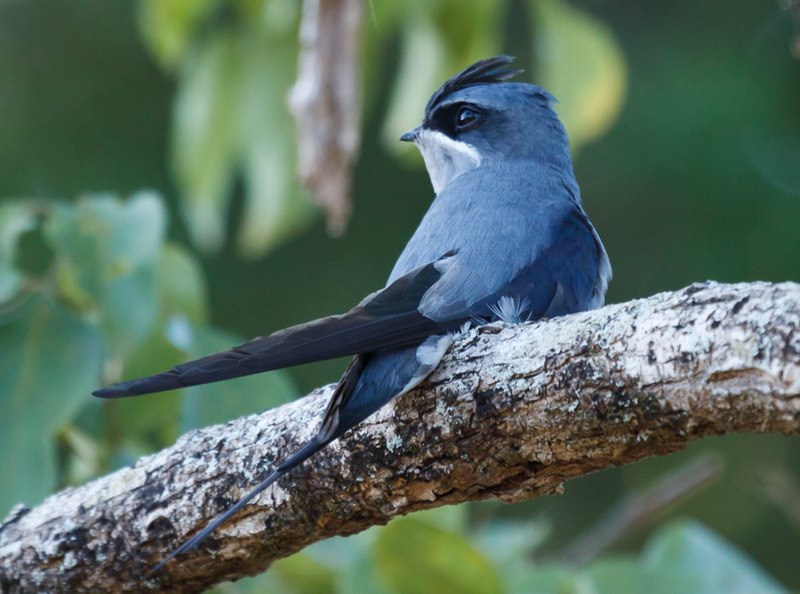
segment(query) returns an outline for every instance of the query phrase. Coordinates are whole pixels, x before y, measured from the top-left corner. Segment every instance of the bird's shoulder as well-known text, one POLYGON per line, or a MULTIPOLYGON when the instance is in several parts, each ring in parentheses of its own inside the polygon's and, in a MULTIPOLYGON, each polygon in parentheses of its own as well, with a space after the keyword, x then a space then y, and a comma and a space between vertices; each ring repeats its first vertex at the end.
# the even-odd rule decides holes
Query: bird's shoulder
POLYGON ((560 171, 547 165, 525 161, 483 166, 466 172, 454 180, 437 195, 397 262, 391 276, 390 281, 421 265, 439 258, 443 253, 451 251, 458 253, 460 260, 469 260, 500 252, 512 252, 520 258, 527 257, 552 239, 551 234, 557 221, 568 217, 581 209, 577 185, 571 171, 560 171))

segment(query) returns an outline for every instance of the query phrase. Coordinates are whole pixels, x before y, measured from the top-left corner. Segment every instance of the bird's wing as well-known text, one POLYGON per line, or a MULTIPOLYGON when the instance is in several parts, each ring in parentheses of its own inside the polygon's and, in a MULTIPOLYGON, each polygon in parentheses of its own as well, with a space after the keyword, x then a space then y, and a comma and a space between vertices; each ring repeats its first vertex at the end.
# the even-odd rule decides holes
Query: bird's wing
MULTIPOLYGON (((454 319, 493 318, 499 300, 505 296, 527 304, 528 317, 535 319, 560 315, 593 309, 602 305, 611 270, 605 250, 588 218, 578 203, 563 201, 559 208, 550 208, 548 225, 543 229, 524 221, 520 223, 509 221, 507 227, 519 226, 515 233, 539 231, 536 241, 531 241, 528 252, 520 250, 499 260, 495 249, 467 246, 446 266, 442 267, 443 274, 439 280, 423 297, 419 306, 419 311, 428 318, 440 321, 454 319)), ((494 241, 504 241, 501 236, 494 241)))
POLYGON ((120 383, 95 391, 93 395, 105 398, 123 397, 163 391, 228 379, 309 362, 374 351, 378 349, 410 345, 421 342, 429 335, 449 329, 452 325, 432 320, 419 312, 418 307, 423 296, 439 279, 453 253, 448 252, 436 260, 418 267, 397 279, 384 289, 371 295, 347 313, 328 317, 295 326, 255 339, 226 351, 181 364, 168 371, 151 376, 120 383))
POLYGON ((566 217, 554 221, 554 232, 550 241, 544 244, 542 250, 528 265, 523 267, 507 284, 490 296, 471 305, 470 310, 473 315, 483 318, 487 309, 496 313, 499 300, 503 297, 517 299, 521 310, 526 310, 522 317, 531 319, 548 318, 589 310, 602 306, 607 286, 611 276, 611 269, 606 252, 596 232, 581 208, 573 208, 566 217))
POLYGON ((543 255, 543 259, 551 262, 548 273, 556 285, 556 295, 543 315, 550 317, 598 308, 603 305, 607 288, 612 276, 612 270, 607 253, 596 231, 583 210, 579 208, 572 216, 562 221, 558 233, 559 240, 551 244, 543 255))
POLYGON ((561 314, 599 306, 610 269, 605 251, 581 206, 577 186, 569 176, 544 164, 521 162, 486 164, 465 172, 453 180, 439 193, 395 265, 390 279, 398 278, 446 250, 456 250, 456 256, 440 268, 442 277, 424 294, 418 310, 427 317, 441 322, 473 317, 494 318, 488 307, 496 305, 501 297, 519 297, 531 303, 531 318, 557 314, 547 309, 552 301, 568 301, 561 314))

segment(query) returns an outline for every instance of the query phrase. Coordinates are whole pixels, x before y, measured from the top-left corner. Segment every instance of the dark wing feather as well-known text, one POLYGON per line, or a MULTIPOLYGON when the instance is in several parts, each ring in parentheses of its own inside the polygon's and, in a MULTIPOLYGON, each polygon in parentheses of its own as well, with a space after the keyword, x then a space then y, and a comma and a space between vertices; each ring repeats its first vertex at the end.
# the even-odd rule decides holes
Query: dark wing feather
MULTIPOLYGON (((430 334, 448 329, 453 325, 434 321, 422 315, 417 309, 420 300, 425 293, 442 276, 436 266, 441 259, 415 269, 398 279, 386 288, 372 295, 346 314, 333 316, 295 326, 255 339, 224 352, 214 354, 179 365, 168 371, 148 377, 120 383, 95 391, 93 395, 105 398, 125 397, 214 382, 294 365, 372 351, 383 348, 405 346, 420 342, 430 334)), ((442 259, 452 256, 446 253, 442 259)))
POLYGON ((535 259, 522 269, 499 290, 472 305, 469 311, 474 317, 494 319, 493 307, 502 296, 526 298, 530 319, 549 318, 593 309, 602 305, 611 270, 605 250, 588 218, 577 203, 558 221, 554 223, 552 236, 535 259))

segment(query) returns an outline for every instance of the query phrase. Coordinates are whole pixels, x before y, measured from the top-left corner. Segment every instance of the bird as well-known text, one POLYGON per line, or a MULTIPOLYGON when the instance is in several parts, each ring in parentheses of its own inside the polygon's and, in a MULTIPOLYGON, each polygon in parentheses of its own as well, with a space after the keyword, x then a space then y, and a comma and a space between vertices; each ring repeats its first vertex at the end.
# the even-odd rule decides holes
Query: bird
POLYGON ((239 501, 166 556, 152 571, 158 571, 176 556, 191 550, 262 491, 392 400, 418 386, 434 370, 464 325, 497 322, 518 323, 590 310, 602 306, 612 273, 609 257, 584 208, 573 168, 567 134, 554 109, 555 99, 539 85, 510 81, 523 71, 511 67, 514 57, 501 55, 476 62, 443 83, 426 104, 422 124, 402 135, 400 141, 413 142, 421 152, 435 195, 428 210, 393 267, 384 288, 370 294, 348 312, 293 326, 148 377, 122 382, 95 391, 93 395, 104 398, 126 397, 187 387, 340 356, 353 356, 333 392, 314 437, 279 463, 239 501))

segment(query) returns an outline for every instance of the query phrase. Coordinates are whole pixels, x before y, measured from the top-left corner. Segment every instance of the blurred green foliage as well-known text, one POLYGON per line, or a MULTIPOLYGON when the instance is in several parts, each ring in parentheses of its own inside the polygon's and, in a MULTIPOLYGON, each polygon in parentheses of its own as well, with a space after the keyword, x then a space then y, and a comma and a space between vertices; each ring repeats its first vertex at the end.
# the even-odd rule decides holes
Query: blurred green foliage
POLYGON ((0 420, 0 454, 7 479, 0 493, 0 506, 4 513, 14 504, 34 496, 39 497, 55 487, 57 474, 54 443, 55 432, 70 422, 85 400, 87 394, 96 383, 102 363, 102 344, 98 331, 45 296, 35 296, 0 314, 0 351, 3 363, 0 369, 0 420))
POLYGON ((178 88, 174 102, 171 164, 181 192, 182 212, 193 241, 204 250, 218 250, 224 241, 230 203, 237 178, 242 181, 244 202, 237 237, 239 250, 245 255, 260 256, 277 241, 300 229, 313 213, 295 185, 296 144, 291 123, 285 108, 286 95, 294 79, 299 3, 289 0, 256 0, 221 2, 185 0, 143 0, 140 4, 140 26, 144 40, 159 63, 177 74, 178 88))
POLYGON ((460 592, 480 594, 502 593, 511 594, 678 594, 783 594, 789 592, 737 549, 697 522, 681 521, 667 524, 647 541, 639 555, 617 555, 605 557, 579 568, 535 560, 535 551, 542 543, 540 534, 529 526, 523 532, 512 526, 492 526, 497 533, 489 537, 484 530, 471 531, 471 538, 454 526, 441 526, 435 511, 395 520, 386 528, 369 530, 346 540, 339 538, 313 546, 304 552, 277 562, 266 575, 220 586, 216 591, 246 594, 265 591, 320 594, 354 592, 368 592, 372 594, 418 594, 460 592), (509 546, 507 535, 512 535, 513 544, 509 546), (331 552, 332 547, 338 547, 337 555, 331 552))
POLYGON ((237 383, 191 388, 187 398, 159 398, 102 403, 87 396, 102 382, 140 375, 231 346, 241 340, 208 324, 206 287, 195 258, 184 249, 165 240, 166 215, 162 198, 154 192, 141 192, 123 200, 113 195, 84 195, 73 203, 40 199, 16 200, 3 204, 0 213, 8 254, 19 254, 22 240, 44 261, 37 267, 15 258, 4 264, 4 298, 0 304, 0 351, 3 363, 0 373, 0 453, 12 479, 0 495, 0 508, 6 510, 19 501, 37 500, 60 483, 76 483, 132 461, 145 452, 172 442, 180 431, 221 421, 283 403, 297 394, 286 374, 268 373, 237 383))
MULTIPOLYGON (((172 442, 181 431, 271 407, 337 376, 343 365, 334 362, 187 390, 182 394, 101 403, 87 394, 103 382, 144 375, 286 325, 344 310, 383 283, 392 263, 430 202, 431 190, 417 154, 395 139, 418 122, 428 96, 444 79, 474 60, 503 51, 516 55, 527 77, 554 92, 571 138, 585 202, 616 268, 608 300, 621 301, 709 278, 724 281, 799 279, 800 269, 800 61, 790 50, 800 32, 796 16, 765 0, 619 4, 600 0, 421 0, 367 3, 363 65, 366 114, 363 157, 356 174, 352 225, 344 239, 330 240, 295 180, 295 141, 284 98, 294 78, 300 4, 294 0, 75 0, 0 2, 0 456, 7 478, 0 499, 0 516, 18 501, 31 505, 55 488, 88 480, 172 442)), ((800 529, 762 486, 765 469, 797 482, 800 445, 794 436, 733 436, 692 445, 687 452, 572 481, 563 496, 504 506, 494 502, 436 510, 346 539, 333 539, 277 563, 263 576, 218 587, 219 592, 374 592, 463 591, 490 592, 782 592, 759 564, 791 588, 800 588, 800 529), (609 554, 580 567, 543 559, 561 550, 618 500, 698 452, 715 451, 729 468, 715 484, 630 534, 609 554), (694 516, 715 531, 676 518, 694 516)))

